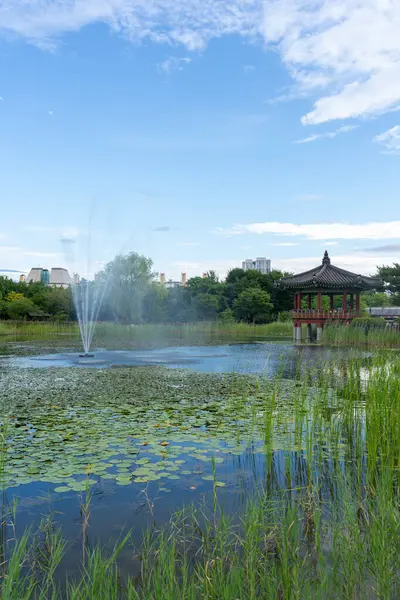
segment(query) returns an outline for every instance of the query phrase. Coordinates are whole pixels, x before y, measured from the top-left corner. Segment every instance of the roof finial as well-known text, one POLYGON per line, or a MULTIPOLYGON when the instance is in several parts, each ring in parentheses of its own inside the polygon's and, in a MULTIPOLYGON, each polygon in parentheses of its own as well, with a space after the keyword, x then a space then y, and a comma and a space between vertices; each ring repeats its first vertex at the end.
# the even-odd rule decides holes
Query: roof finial
POLYGON ((324 265, 330 265, 331 263, 327 250, 325 250, 325 251, 322 263, 324 265))

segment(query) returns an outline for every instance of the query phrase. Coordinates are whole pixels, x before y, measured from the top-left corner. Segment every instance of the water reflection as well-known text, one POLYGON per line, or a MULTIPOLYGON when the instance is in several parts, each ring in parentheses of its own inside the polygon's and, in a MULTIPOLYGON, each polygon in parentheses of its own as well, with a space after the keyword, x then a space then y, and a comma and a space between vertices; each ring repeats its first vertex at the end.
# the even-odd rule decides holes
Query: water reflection
POLYGON ((295 346, 287 342, 270 342, 268 343, 252 343, 215 346, 186 346, 148 350, 125 350, 109 351, 102 349, 95 349, 93 358, 80 357, 78 353, 63 353, 40 356, 8 357, 0 358, 0 365, 24 368, 70 367, 89 368, 112 368, 157 365, 172 368, 184 368, 203 373, 258 373, 268 376, 280 375, 285 378, 293 377, 300 368, 307 369, 311 366, 318 369, 327 363, 345 359, 350 356, 361 355, 358 351, 340 348, 301 346, 295 346))

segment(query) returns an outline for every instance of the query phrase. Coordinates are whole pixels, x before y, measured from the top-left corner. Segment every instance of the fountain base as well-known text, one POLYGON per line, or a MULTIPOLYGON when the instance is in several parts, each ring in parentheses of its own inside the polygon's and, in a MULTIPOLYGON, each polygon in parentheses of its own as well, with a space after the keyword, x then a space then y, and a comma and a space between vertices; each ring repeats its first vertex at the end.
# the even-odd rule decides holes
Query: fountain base
POLYGON ((94 356, 94 354, 84 353, 86 354, 80 354, 79 357, 82 358, 93 358, 94 356))

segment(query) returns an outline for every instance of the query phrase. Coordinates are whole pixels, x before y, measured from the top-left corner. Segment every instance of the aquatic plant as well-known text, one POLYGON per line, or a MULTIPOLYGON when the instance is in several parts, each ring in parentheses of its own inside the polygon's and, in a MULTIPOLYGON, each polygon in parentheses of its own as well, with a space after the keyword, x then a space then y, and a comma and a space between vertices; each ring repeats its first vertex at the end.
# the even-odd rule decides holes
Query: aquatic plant
MULTIPOLYGON (((82 544, 81 573, 72 578, 61 573, 48 579, 45 571, 32 572, 32 532, 8 540, 1 586, 1 598, 152 599, 242 598, 301 599, 398 599, 400 591, 400 359, 395 352, 381 352, 371 355, 354 352, 343 359, 338 351, 330 362, 313 367, 301 364, 293 381, 240 375, 220 376, 147 368, 110 371, 70 370, 64 377, 56 370, 24 372, 4 369, 0 374, 0 394, 5 392, 10 404, 3 426, 3 487, 44 478, 54 481, 59 496, 82 492, 80 507, 83 533, 90 530, 90 495, 103 478, 111 477, 117 484, 157 490, 147 509, 155 512, 153 528, 145 531, 131 562, 116 560, 131 537, 119 538, 110 553, 105 546, 82 544), (157 504, 172 487, 200 484, 211 493, 199 507, 186 507, 166 524, 156 524, 157 504), (237 471, 223 473, 227 461, 237 461, 237 471), (232 511, 227 502, 235 492, 237 500, 232 511)), ((60 542, 48 538, 47 547, 60 548, 60 542)))

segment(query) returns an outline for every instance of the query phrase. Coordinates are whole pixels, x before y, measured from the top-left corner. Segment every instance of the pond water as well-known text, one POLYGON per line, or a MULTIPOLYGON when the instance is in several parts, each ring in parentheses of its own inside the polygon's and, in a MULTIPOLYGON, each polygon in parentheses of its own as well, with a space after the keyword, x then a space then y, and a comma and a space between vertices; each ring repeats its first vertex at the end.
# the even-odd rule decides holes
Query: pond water
MULTIPOLYGON (((94 358, 80 358, 75 352, 40 356, 4 357, 0 359, 0 399, 6 430, 6 471, 2 476, 8 505, 18 500, 17 530, 39 522, 44 514, 52 514, 61 525, 70 545, 64 563, 71 574, 78 567, 81 526, 80 497, 91 489, 90 542, 114 543, 121 532, 132 528, 134 538, 139 541, 144 527, 165 522, 173 511, 193 502, 211 503, 216 487, 221 504, 232 514, 237 514, 253 491, 269 482, 275 491, 301 485, 304 474, 309 412, 312 400, 301 393, 302 383, 295 378, 299 371, 312 366, 317 370, 344 355, 343 351, 272 342, 206 347, 182 347, 142 351, 116 351, 96 350, 94 358)), ((325 399, 330 418, 339 411, 339 405, 325 399)), ((315 436, 325 445, 324 433, 321 429, 315 436)), ((126 561, 132 552, 126 548, 126 561)))
POLYGON ((97 349, 89 356, 83 356, 76 352, 67 352, 33 356, 12 356, 0 357, 0 365, 21 368, 47 368, 52 367, 63 368, 72 367, 101 369, 146 366, 165 366, 171 368, 183 368, 206 373, 257 373, 269 376, 280 374, 285 377, 289 377, 296 372, 300 365, 317 365, 334 360, 339 356, 343 357, 350 351, 328 347, 312 346, 296 346, 287 341, 276 341, 265 343, 247 343, 211 346, 185 346, 143 350, 113 350, 97 349))

